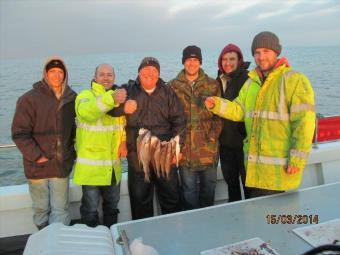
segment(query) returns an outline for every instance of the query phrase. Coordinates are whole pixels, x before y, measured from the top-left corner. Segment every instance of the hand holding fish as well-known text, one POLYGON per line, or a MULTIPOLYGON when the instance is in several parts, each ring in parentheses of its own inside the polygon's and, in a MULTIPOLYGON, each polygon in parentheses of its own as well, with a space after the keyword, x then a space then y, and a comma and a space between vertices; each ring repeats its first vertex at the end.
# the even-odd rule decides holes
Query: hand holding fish
POLYGON ((126 101, 124 107, 124 112, 127 114, 132 114, 136 111, 137 107, 137 102, 136 100, 132 100, 130 99, 126 101))
POLYGON ((204 102, 207 109, 212 109, 215 105, 215 101, 213 97, 209 97, 207 98, 206 98, 205 102, 204 102))
POLYGON ((125 142, 121 142, 118 149, 118 157, 121 158, 125 158, 127 155, 127 151, 126 142, 124 141, 125 142))
POLYGON ((125 102, 127 95, 127 93, 125 89, 117 89, 117 91, 116 89, 112 95, 113 99, 114 99, 115 103, 121 104, 125 102))
POLYGON ((180 153, 179 135, 173 138, 168 141, 160 141, 156 136, 152 136, 150 131, 142 128, 138 132, 138 136, 136 142, 138 161, 145 175, 145 182, 150 182, 150 177, 151 175, 150 170, 154 172, 158 178, 166 178, 170 179, 171 175, 172 165, 176 164, 178 168, 179 161, 182 156, 180 153))
POLYGON ((177 154, 179 155, 174 155, 172 161, 172 165, 177 165, 178 167, 178 162, 181 161, 182 157, 183 157, 182 153, 177 154), (177 159, 178 156, 178 161, 177 159))

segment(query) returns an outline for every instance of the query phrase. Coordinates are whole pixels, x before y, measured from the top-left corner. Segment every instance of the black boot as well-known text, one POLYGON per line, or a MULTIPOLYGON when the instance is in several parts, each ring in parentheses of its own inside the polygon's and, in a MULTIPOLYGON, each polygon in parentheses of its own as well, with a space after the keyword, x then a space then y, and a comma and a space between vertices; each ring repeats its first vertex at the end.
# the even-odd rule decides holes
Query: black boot
POLYGON ((116 224, 118 221, 118 215, 119 211, 117 208, 114 212, 109 215, 104 215, 103 218, 103 225, 104 225, 109 228, 114 224, 116 224))
POLYGON ((99 217, 97 213, 95 214, 82 214, 81 217, 81 223, 85 224, 89 227, 95 227, 99 225, 100 224, 99 221, 99 217))

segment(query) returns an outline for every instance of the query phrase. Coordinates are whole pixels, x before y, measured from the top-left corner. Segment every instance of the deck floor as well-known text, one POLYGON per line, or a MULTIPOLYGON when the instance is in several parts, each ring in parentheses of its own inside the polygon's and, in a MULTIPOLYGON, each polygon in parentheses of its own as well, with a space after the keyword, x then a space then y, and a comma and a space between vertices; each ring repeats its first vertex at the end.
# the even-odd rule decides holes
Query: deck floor
POLYGON ((21 236, 16 236, 10 237, 0 238, 0 254, 3 255, 22 255, 25 248, 25 246, 30 235, 19 235, 21 236))

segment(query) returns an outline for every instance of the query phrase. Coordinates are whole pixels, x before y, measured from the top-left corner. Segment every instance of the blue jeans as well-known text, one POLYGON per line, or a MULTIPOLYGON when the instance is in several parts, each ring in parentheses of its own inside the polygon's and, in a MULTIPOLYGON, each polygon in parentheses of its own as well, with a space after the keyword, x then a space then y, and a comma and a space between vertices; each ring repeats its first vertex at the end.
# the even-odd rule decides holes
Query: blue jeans
POLYGON ((69 178, 47 178, 49 179, 28 180, 30 194, 32 199, 33 219, 34 224, 39 228, 45 225, 56 222, 60 222, 66 225, 70 225, 70 217, 68 209, 69 207, 69 201, 68 197, 69 191, 69 178))
POLYGON ((86 224, 87 226, 94 227, 100 224, 99 219, 98 209, 100 198, 102 196, 103 221, 103 225, 109 227, 117 222, 118 215, 119 211, 117 207, 120 197, 120 183, 116 185, 115 177, 113 171, 112 181, 110 186, 93 186, 83 185, 82 188, 83 195, 82 196, 80 211, 82 223, 86 224))
POLYGON ((179 171, 181 179, 181 184, 182 196, 184 205, 184 209, 187 210, 206 207, 214 204, 215 190, 216 187, 217 171, 216 167, 202 167, 199 169, 192 169, 185 167, 180 167, 179 171))

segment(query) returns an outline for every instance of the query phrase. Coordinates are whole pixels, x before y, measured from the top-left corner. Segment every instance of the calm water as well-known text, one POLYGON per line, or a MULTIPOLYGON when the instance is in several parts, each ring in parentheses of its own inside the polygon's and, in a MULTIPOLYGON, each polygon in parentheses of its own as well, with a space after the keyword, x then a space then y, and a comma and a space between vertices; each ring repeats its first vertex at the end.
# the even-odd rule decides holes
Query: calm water
MULTIPOLYGON (((316 105, 317 112, 326 115, 340 115, 340 80, 339 82, 340 68, 339 64, 340 58, 340 47, 318 47, 300 48, 288 48, 283 51, 282 56, 286 56, 293 68, 306 74, 310 79, 314 88, 316 97, 316 105)), ((137 68, 142 58, 146 56, 153 56, 159 59, 161 66, 161 77, 166 81, 176 76, 182 67, 181 60, 181 52, 163 52, 123 53, 77 56, 68 56, 64 57, 69 73, 69 83, 74 90, 78 92, 89 87, 95 67, 101 63, 110 63, 115 67, 116 77, 116 83, 121 84, 126 82, 130 79, 134 79, 137 75, 137 68)), ((16 101, 19 96, 30 89, 33 83, 41 79, 42 75, 42 70, 45 59, 32 59, 8 60, 2 59, 0 62, 0 87, 2 92, 0 95, 0 144, 12 144, 10 133, 11 122, 14 114, 16 101)), ((21 155, 16 148, 12 149, 0 149, 0 186, 4 186, 16 184, 21 184, 26 182, 23 172, 21 155)), ((216 63, 220 51, 203 51, 203 69, 212 77, 216 77, 216 63)), ((250 54, 245 53, 245 60, 254 62, 250 54)), ((255 66, 252 64, 251 69, 255 66)))

